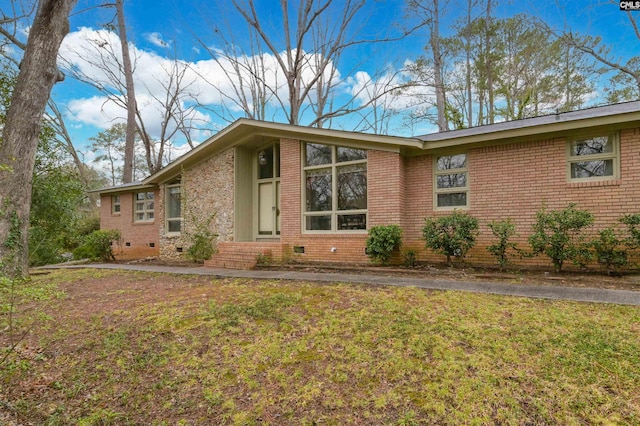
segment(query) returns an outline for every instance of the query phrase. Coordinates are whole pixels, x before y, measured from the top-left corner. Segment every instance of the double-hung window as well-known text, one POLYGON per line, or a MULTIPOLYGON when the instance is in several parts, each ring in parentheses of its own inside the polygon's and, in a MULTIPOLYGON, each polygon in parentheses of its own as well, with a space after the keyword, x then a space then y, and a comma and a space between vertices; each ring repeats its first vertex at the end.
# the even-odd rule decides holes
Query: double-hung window
POLYGON ((182 226, 181 191, 181 187, 180 183, 167 185, 166 190, 166 233, 180 233, 182 226))
POLYGON ((121 196, 119 195, 114 195, 112 196, 111 197, 111 202, 112 214, 117 215, 119 215, 121 211, 121 196))
POLYGON ((135 193, 134 216, 135 222, 150 222, 154 220, 154 192, 139 192, 135 193))
POLYGON ((437 209, 445 209, 464 208, 469 206, 469 188, 467 158, 467 154, 456 154, 436 157, 434 167, 434 203, 437 209))
POLYGON ((568 144, 568 176, 570 181, 595 180, 601 180, 614 179, 618 177, 619 151, 619 146, 617 134, 606 135, 584 138, 570 140, 568 144))
POLYGON ((305 183, 303 220, 305 231, 343 231, 366 230, 367 218, 367 151, 362 149, 334 146, 312 143, 304 143, 304 159, 303 174, 305 183))

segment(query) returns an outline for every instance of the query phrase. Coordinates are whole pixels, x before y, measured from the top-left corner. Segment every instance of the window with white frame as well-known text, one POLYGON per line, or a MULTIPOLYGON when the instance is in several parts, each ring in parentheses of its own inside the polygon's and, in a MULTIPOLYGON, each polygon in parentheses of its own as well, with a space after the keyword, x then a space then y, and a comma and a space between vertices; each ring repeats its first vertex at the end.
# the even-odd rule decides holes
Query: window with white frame
POLYGON ((367 218, 367 151, 363 149, 352 148, 311 143, 304 143, 304 156, 303 175, 305 180, 303 221, 305 231, 349 231, 366 230, 367 218))
POLYGON ((617 133, 586 138, 582 138, 570 140, 568 144, 568 174, 569 180, 599 180, 614 179, 618 177, 619 151, 619 145, 617 133))
POLYGON ((113 195, 111 196, 111 200, 112 214, 114 214, 119 215, 121 211, 121 196, 119 195, 113 195))
POLYGON ((446 209, 463 208, 469 206, 469 188, 467 158, 467 154, 456 154, 436 157, 434 167, 434 203, 437 209, 446 209))
POLYGON ((154 192, 136 192, 135 195, 134 214, 134 218, 135 222, 150 222, 154 220, 154 192))
POLYGON ((166 233, 181 233, 182 221, 181 196, 181 187, 180 183, 175 183, 166 186, 166 233))

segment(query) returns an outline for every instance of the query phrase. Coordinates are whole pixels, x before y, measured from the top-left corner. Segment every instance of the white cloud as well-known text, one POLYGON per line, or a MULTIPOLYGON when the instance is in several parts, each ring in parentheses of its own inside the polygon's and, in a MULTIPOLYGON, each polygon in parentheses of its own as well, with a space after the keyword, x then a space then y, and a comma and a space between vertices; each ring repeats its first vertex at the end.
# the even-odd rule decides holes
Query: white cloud
POLYGON ((151 32, 153 33, 148 33, 144 34, 145 39, 149 42, 156 46, 164 48, 171 46, 171 42, 167 42, 163 39, 161 34, 157 32, 151 32))
MULTIPOLYGON (((252 107, 254 94, 251 87, 256 78, 264 82, 272 91, 267 94, 268 118, 288 105, 288 91, 285 78, 279 66, 279 60, 286 59, 284 51, 279 57, 266 53, 254 56, 243 55, 231 58, 212 48, 211 52, 217 57, 193 62, 174 60, 149 50, 140 49, 132 44, 128 47, 134 62, 134 77, 137 101, 146 129, 153 138, 160 138, 167 96, 179 84, 177 105, 187 112, 185 119, 193 123, 195 128, 192 139, 198 136, 209 136, 212 130, 220 128, 232 120, 244 115, 243 106, 252 107), (213 115, 210 110, 222 111, 227 123, 213 115), (194 104, 207 106, 209 110, 194 108, 194 104)), ((124 77, 118 65, 121 61, 120 39, 113 32, 82 27, 66 37, 60 50, 60 63, 67 69, 89 78, 97 86, 103 89, 100 94, 70 101, 68 105, 74 123, 87 123, 103 129, 123 120, 126 115, 123 109, 107 98, 107 91, 112 98, 122 97, 124 90, 124 77)), ((371 76, 364 72, 355 73, 353 78, 344 78, 332 62, 326 65, 323 78, 325 82, 331 81, 336 90, 336 95, 346 102, 353 97, 361 104, 406 81, 406 76, 392 69, 379 76, 371 76)), ((390 92, 379 99, 378 106, 401 109, 410 105, 412 92, 408 90, 401 92, 390 92)), ((302 70, 302 83, 310 84, 315 75, 315 70, 325 59, 315 54, 305 54, 306 64, 302 70)), ((165 43, 159 33, 148 33, 146 38, 157 46, 165 43)), ((309 94, 309 99, 313 102, 317 94, 312 90, 309 94)))

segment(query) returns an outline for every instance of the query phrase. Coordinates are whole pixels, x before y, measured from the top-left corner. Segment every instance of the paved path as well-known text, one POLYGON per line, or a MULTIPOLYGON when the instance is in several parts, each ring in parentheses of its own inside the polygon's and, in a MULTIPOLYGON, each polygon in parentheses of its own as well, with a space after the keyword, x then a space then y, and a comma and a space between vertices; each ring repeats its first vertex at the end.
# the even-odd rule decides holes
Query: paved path
POLYGON ((163 266, 135 264, 86 264, 82 265, 59 265, 44 267, 48 269, 57 268, 97 268, 199 275, 204 275, 222 278, 227 277, 325 282, 356 283, 375 285, 416 287, 428 289, 464 291, 502 295, 558 300, 567 300, 583 302, 606 303, 640 306, 640 291, 619 290, 592 288, 535 285, 522 285, 486 282, 466 281, 453 281, 411 277, 370 275, 335 273, 318 273, 299 271, 258 270, 239 270, 199 267, 163 266))

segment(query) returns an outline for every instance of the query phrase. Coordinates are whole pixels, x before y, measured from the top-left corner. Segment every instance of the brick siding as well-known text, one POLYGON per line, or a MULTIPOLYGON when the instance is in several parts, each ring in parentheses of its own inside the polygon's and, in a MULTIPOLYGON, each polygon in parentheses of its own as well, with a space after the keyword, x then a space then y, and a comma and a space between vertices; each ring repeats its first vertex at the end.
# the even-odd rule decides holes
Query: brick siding
MULTIPOLYGON (((118 247, 114 245, 114 252, 118 258, 122 259, 158 256, 159 252, 159 220, 156 211, 154 222, 134 222, 134 214, 133 193, 122 193, 120 197, 121 206, 119 214, 112 214, 112 199, 111 195, 102 195, 100 207, 100 229, 120 229, 122 240, 122 245, 118 247)), ((155 206, 157 211, 159 193, 156 189, 154 193, 155 206)))

